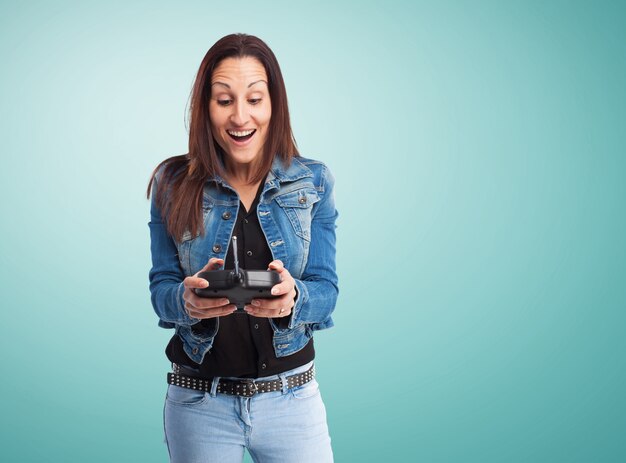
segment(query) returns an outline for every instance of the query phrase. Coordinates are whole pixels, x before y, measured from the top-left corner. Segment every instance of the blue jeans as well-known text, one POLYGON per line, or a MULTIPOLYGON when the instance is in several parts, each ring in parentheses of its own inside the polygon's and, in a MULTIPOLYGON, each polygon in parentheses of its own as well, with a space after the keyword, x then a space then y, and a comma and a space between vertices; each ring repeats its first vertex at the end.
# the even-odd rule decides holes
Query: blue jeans
POLYGON ((172 385, 168 386, 164 409, 165 438, 168 448, 171 462, 177 463, 214 462, 227 463, 236 462, 241 463, 246 447, 255 463, 320 463, 333 462, 333 457, 324 406, 316 379, 301 386, 288 389, 285 377, 308 370, 313 362, 277 375, 259 378, 258 381, 282 379, 283 391, 261 393, 249 398, 216 393, 217 379, 213 383, 212 391, 208 393, 172 385))

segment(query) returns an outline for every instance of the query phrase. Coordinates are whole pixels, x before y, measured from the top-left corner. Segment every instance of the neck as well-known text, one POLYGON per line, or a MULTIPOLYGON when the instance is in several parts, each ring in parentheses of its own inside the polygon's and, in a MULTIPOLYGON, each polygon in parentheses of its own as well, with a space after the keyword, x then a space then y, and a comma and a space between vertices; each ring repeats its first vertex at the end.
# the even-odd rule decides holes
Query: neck
POLYGON ((234 185, 253 185, 253 176, 257 171, 259 163, 254 161, 249 163, 236 163, 230 160, 226 159, 224 163, 225 165, 225 176, 230 183, 234 185))

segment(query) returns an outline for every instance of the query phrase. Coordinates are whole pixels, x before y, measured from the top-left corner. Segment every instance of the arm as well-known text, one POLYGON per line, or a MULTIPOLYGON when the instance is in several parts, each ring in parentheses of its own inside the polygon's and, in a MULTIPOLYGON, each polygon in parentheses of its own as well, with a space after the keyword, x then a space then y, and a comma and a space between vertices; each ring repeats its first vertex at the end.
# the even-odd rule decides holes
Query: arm
POLYGON ((160 211, 156 204, 157 179, 155 176, 151 197, 151 209, 149 226, 150 230, 152 263, 152 267, 149 273, 151 300, 155 312, 161 320, 159 325, 166 328, 174 328, 173 324, 191 325, 199 322, 201 320, 189 316, 185 310, 183 297, 184 287, 183 281, 185 277, 179 263, 177 248, 171 236, 167 231, 160 211))
POLYGON ((334 178, 325 165, 322 177, 323 198, 313 206, 311 228, 311 241, 307 263, 300 279, 295 279, 297 295, 290 319, 288 327, 293 328, 301 324, 322 323, 329 319, 334 310, 338 294, 338 280, 335 261, 336 251, 336 221, 338 214, 335 208, 334 195, 334 178))

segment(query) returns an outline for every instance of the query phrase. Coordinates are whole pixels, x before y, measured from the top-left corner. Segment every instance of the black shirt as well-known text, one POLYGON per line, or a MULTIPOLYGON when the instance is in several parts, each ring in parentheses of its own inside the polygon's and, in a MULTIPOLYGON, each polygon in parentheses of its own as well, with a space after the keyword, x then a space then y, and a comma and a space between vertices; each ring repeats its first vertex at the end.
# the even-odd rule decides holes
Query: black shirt
MULTIPOLYGON (((246 314, 234 313, 219 319, 219 328, 210 351, 206 354, 200 366, 191 360, 184 351, 181 339, 175 334, 170 341, 166 349, 166 355, 171 362, 200 369, 201 376, 209 378, 217 376, 228 377, 254 378, 273 375, 298 367, 311 361, 314 357, 313 339, 301 350, 289 356, 277 358, 273 346, 273 331, 267 318, 258 318, 246 314)), ((251 270, 265 270, 272 259, 272 255, 258 220, 256 210, 264 182, 261 183, 249 211, 240 203, 233 234, 238 239, 238 260, 241 268, 251 270)), ((233 247, 229 246, 225 261, 225 269, 234 269, 233 247)), ((199 322, 204 324, 214 322, 209 319, 199 322)))

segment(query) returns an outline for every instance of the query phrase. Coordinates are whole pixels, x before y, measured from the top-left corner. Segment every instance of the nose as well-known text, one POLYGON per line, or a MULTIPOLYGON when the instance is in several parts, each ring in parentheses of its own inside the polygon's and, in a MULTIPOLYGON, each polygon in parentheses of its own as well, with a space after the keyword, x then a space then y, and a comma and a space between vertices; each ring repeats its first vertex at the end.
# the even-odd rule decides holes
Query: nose
POLYGON ((236 126, 243 127, 248 121, 249 115, 246 106, 245 101, 238 100, 235 104, 232 105, 233 111, 231 115, 231 123, 236 126))

